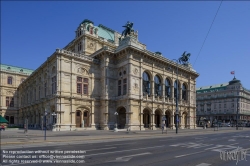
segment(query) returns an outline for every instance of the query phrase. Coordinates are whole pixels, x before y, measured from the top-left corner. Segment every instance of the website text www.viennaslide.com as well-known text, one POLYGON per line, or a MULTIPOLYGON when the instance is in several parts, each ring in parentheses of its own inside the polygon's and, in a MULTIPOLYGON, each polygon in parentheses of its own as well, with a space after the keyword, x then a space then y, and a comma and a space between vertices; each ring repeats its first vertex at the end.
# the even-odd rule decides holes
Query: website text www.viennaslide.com
POLYGON ((2 163, 5 164, 28 164, 35 163, 39 164, 39 163, 43 164, 50 163, 63 163, 72 164, 81 163, 85 163, 84 159, 85 157, 86 151, 80 150, 63 151, 59 150, 37 150, 33 151, 29 150, 2 150, 2 163))

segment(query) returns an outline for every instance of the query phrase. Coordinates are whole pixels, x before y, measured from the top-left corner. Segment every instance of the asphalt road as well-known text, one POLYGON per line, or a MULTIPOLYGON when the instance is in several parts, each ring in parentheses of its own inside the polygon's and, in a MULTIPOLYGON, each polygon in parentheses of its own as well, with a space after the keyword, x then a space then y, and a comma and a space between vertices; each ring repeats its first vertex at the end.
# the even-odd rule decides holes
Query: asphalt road
POLYGON ((66 145, 55 143, 50 146, 42 145, 28 145, 21 148, 10 146, 6 147, 5 151, 2 155, 3 159, 9 163, 2 163, 2 165, 45 166, 57 166, 68 165, 72 166, 85 165, 116 166, 164 166, 236 166, 250 166, 250 131, 242 131, 240 132, 218 133, 212 134, 183 136, 179 137, 174 136, 170 137, 163 137, 142 139, 136 138, 117 141, 100 140, 96 141, 90 141, 82 143, 77 142, 66 145), (33 164, 15 163, 17 161, 48 162, 52 162, 52 163, 37 163, 33 164), (11 154, 11 152, 20 152, 28 150, 31 153, 11 154), (85 162, 80 164, 72 164, 73 161, 78 162, 85 162), (55 162, 71 162, 66 164, 58 163, 53 163, 55 162), (71 156, 80 158, 69 159, 66 157, 73 157, 71 156), (11 159, 11 155, 15 157, 15 159, 11 159), (59 154, 61 153, 70 152, 67 154, 59 154), (33 159, 29 155, 33 155, 33 159), (21 159, 17 159, 17 157, 21 157, 21 159), (41 149, 43 153, 39 152, 41 149), (41 157, 45 157, 42 160, 41 157), (9 161, 13 161, 13 164, 9 161))

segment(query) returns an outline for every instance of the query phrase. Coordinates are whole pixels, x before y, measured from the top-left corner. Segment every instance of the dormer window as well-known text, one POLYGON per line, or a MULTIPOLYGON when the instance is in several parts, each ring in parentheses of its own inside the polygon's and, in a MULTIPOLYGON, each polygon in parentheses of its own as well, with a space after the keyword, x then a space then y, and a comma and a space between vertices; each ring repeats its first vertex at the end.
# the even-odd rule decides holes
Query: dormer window
POLYGON ((9 67, 7 67, 7 69, 12 69, 9 67))
POLYGON ((23 72, 23 69, 21 69, 20 72, 23 72))

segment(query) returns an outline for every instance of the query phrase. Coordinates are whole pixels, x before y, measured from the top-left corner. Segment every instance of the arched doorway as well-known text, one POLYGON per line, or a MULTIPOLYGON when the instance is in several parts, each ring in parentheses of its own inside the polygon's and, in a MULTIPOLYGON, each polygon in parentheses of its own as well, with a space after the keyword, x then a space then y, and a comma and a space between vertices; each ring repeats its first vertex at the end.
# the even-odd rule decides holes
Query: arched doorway
POLYGON ((118 112, 117 127, 120 129, 124 129, 126 124, 126 109, 124 107, 120 108, 117 112, 118 112))
POLYGON ((169 111, 165 111, 166 122, 165 120, 166 127, 171 127, 171 115, 169 111))
POLYGON ((150 118, 150 114, 149 110, 145 109, 144 111, 143 109, 143 123, 145 128, 149 128, 150 126, 150 121, 151 123, 150 118))
POLYGON ((161 114, 159 110, 156 110, 155 113, 155 120, 154 118, 155 123, 155 127, 160 127, 161 121, 161 114))
POLYGON ((76 123, 76 127, 79 127, 77 128, 82 127, 82 112, 79 110, 77 110, 76 113, 76 117, 75 121, 76 123))
POLYGON ((89 127, 89 111, 85 110, 83 113, 84 127, 89 127))
POLYGON ((187 113, 185 111, 182 115, 184 126, 184 128, 187 128, 187 113))

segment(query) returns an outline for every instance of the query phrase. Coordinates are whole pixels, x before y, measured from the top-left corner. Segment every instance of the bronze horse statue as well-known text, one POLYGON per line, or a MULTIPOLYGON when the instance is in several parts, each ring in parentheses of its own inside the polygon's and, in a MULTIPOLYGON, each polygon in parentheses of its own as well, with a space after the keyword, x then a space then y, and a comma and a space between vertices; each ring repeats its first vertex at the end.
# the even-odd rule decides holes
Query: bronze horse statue
POLYGON ((190 58, 191 54, 189 53, 186 54, 186 50, 179 59, 178 58, 179 63, 183 64, 187 64, 190 58))
POLYGON ((125 26, 121 26, 126 28, 125 29, 124 31, 123 29, 122 35, 119 39, 121 39, 122 36, 126 37, 126 36, 132 34, 130 33, 134 31, 132 27, 133 27, 133 23, 128 21, 125 26))

